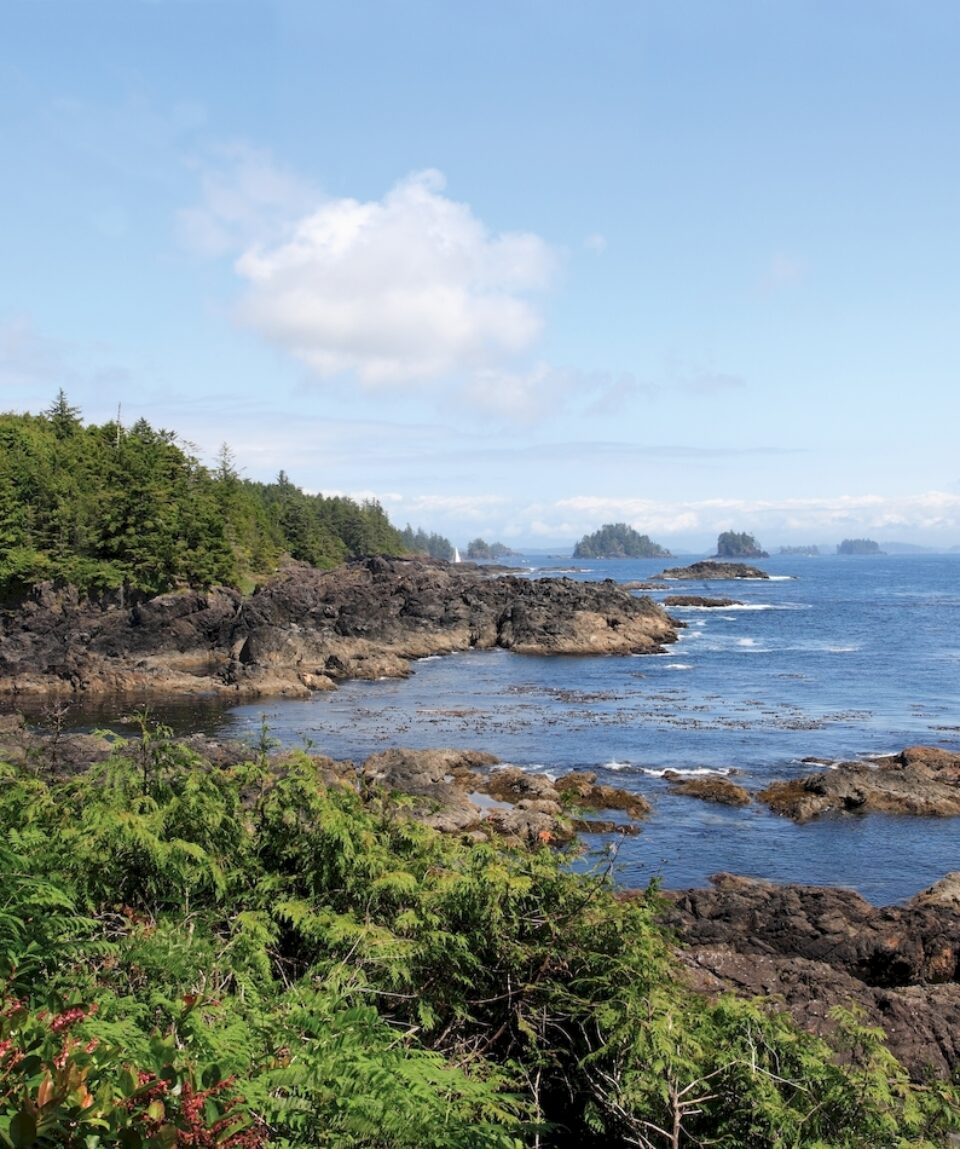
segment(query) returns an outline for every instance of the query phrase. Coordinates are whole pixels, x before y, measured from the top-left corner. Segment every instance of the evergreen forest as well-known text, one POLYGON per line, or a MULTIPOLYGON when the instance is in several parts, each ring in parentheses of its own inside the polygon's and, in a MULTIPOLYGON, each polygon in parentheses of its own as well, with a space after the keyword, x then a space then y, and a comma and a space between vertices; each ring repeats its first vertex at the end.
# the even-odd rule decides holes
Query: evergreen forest
POLYGON ((624 523, 605 524, 594 533, 586 535, 575 545, 573 558, 671 558, 671 552, 656 543, 647 535, 638 533, 635 529, 624 523))
POLYGON ((762 549, 754 536, 746 532, 725 531, 718 536, 716 558, 759 558, 768 557, 767 552, 762 549))
POLYGON ((117 421, 87 426, 62 391, 44 414, 0 414, 0 599, 11 600, 39 581, 53 578, 93 594, 121 588, 153 595, 180 586, 232 585, 248 591, 287 557, 328 568, 357 555, 421 552, 449 558, 453 550, 442 536, 395 529, 378 502, 305 493, 281 471, 273 483, 254 482, 241 477, 229 448, 223 446, 214 468, 205 468, 173 432, 154 428, 142 418, 127 428, 117 421))

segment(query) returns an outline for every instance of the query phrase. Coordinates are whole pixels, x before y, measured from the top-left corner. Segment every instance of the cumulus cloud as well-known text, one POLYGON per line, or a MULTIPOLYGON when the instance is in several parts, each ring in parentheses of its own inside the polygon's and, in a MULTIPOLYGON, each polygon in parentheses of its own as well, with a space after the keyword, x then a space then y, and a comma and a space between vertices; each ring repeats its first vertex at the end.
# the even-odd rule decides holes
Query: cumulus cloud
POLYGON ((546 289, 554 276, 558 257, 538 235, 522 232, 492 233, 468 206, 445 195, 443 175, 430 169, 402 179, 381 200, 330 199, 298 220, 285 242, 250 246, 234 265, 249 287, 239 309, 242 321, 308 365, 322 379, 350 373, 367 389, 465 379, 472 397, 483 393, 483 381, 501 398, 515 388, 521 408, 537 374, 525 377, 517 362, 534 348, 544 324, 535 297, 546 289))

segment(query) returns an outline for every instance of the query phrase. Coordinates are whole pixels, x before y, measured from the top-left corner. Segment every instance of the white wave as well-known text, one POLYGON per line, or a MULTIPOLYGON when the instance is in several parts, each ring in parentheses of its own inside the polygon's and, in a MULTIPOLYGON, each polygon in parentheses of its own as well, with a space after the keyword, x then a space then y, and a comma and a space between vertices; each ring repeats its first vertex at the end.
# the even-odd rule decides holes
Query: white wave
POLYGON ((641 768, 641 773, 651 777, 662 777, 668 773, 680 776, 725 776, 733 773, 733 768, 708 768, 704 767, 687 769, 666 767, 658 769, 650 768, 641 768))
POLYGON ((794 581, 797 576, 781 575, 771 575, 767 577, 769 581, 794 581))
POLYGON ((536 774, 544 776, 551 781, 556 781, 557 775, 555 768, 542 763, 533 763, 521 764, 509 762, 501 762, 492 766, 492 770, 519 769, 527 773, 536 774))
POLYGON ((688 670, 693 669, 693 665, 684 663, 669 663, 665 665, 665 669, 674 670, 688 670))
POLYGON ((430 655, 428 656, 424 656, 414 659, 415 662, 426 662, 430 661, 441 660, 442 656, 440 655, 430 655))
POLYGON ((827 645, 822 647, 822 650, 827 653, 850 653, 858 651, 861 648, 857 645, 851 645, 833 646, 827 645))
POLYGON ((603 764, 602 768, 608 770, 616 772, 635 769, 632 763, 616 760, 612 760, 603 764))

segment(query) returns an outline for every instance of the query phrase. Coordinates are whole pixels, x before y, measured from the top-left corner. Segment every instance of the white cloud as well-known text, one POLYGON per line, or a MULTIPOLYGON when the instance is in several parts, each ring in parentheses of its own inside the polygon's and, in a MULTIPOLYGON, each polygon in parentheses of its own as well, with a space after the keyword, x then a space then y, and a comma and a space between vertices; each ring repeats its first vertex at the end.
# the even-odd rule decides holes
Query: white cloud
POLYGON ((219 148, 210 155, 190 161, 200 176, 200 203, 178 212, 177 223, 180 238, 186 247, 204 256, 213 258, 236 253, 254 243, 274 241, 286 235, 290 220, 308 211, 318 193, 299 177, 277 164, 268 153, 244 143, 233 143, 219 148))
MULTIPOLYGON (((864 495, 764 501, 740 499, 716 499, 671 503, 644 499, 580 496, 557 501, 549 508, 559 526, 575 522, 585 529, 595 529, 600 522, 626 521, 638 529, 668 538, 672 535, 712 535, 726 529, 744 529, 758 533, 769 532, 771 544, 806 533, 808 542, 818 541, 817 536, 869 531, 892 538, 898 532, 905 537, 960 533, 960 494, 932 490, 921 494, 897 496, 864 495)), ((543 507, 540 508, 540 527, 544 526, 543 507)))
MULTIPOLYGON (((300 219, 285 242, 251 246, 234 265, 250 288, 240 307, 241 320, 304 362, 322 379, 352 373, 364 387, 375 388, 445 381, 467 383, 474 398, 480 393, 484 376, 500 395, 511 388, 502 372, 518 371, 517 362, 534 347, 542 331, 542 314, 531 297, 550 285, 558 259, 547 243, 532 233, 491 233, 468 206, 443 195, 444 179, 437 171, 424 171, 398 182, 382 200, 363 202, 352 198, 330 199, 300 219)), ((529 388, 518 374, 516 387, 529 388)))

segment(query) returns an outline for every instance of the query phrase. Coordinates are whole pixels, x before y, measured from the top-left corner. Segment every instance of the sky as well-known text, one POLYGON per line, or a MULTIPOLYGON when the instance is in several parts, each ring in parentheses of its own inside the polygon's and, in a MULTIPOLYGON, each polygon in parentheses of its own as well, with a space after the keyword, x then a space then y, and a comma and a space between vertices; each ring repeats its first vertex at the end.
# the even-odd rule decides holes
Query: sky
POLYGON ((0 410, 43 411, 62 388, 88 421, 144 419, 178 433, 208 463, 227 442, 246 478, 269 480, 282 469, 304 489, 378 499, 395 522, 441 532, 461 546, 477 535, 518 547, 563 549, 604 523, 625 521, 676 552, 707 550, 720 530, 748 530, 769 548, 863 536, 941 546, 960 545, 960 459, 955 444, 960 408, 960 82, 960 6, 952 0, 490 0, 473 5, 443 0, 4 0, 0 35, 0 410))

